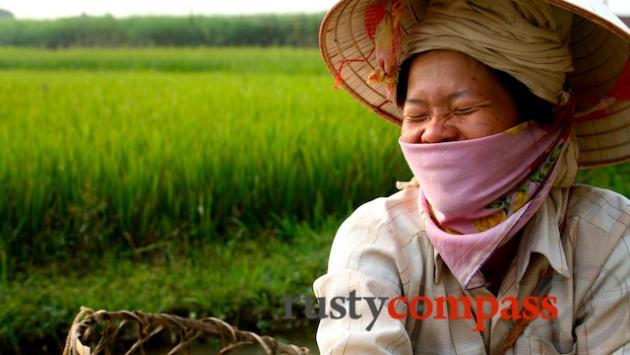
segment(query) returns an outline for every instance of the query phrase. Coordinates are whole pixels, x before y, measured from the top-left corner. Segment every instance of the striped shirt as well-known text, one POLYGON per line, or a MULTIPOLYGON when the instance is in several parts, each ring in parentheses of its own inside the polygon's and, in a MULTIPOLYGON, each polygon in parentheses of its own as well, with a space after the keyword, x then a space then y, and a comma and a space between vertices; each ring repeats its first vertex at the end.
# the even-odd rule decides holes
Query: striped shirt
MULTIPOLYGON (((520 301, 533 294, 543 270, 551 270, 551 275, 546 284, 547 295, 555 297, 558 316, 550 319, 537 317, 526 327, 506 354, 630 354, 630 200, 614 192, 577 184, 569 189, 554 189, 539 210, 525 227, 516 255, 506 273, 496 296, 497 301, 511 296, 520 301)), ((358 297, 385 297, 390 300, 403 295, 408 301, 420 295, 432 300, 447 296, 476 298, 481 296, 494 297, 486 288, 464 291, 430 243, 423 229, 417 200, 418 187, 410 185, 388 197, 375 199, 359 207, 339 228, 332 246, 327 273, 314 281, 314 292, 318 298, 324 297, 328 302, 335 297, 348 298, 352 291, 358 297)), ((322 354, 494 354, 501 348, 515 321, 497 314, 484 322, 483 332, 475 331, 477 313, 490 314, 489 305, 472 303, 473 318, 443 319, 433 317, 422 320, 409 316, 400 319, 390 316, 386 305, 367 331, 372 320, 370 304, 356 301, 356 313, 361 317, 325 318, 320 320, 316 341, 322 354)), ((401 314, 409 313, 408 303, 395 302, 395 310, 401 314)))

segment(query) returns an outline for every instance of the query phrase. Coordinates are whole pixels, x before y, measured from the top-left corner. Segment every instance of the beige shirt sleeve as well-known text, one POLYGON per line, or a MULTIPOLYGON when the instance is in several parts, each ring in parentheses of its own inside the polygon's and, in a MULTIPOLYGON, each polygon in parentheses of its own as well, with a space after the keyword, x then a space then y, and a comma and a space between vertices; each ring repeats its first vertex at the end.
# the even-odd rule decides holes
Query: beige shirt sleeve
POLYGON ((582 304, 576 317, 576 325, 575 330, 577 345, 577 354, 606 354, 610 353, 623 354, 630 354, 630 261, 630 233, 626 232, 625 236, 619 242, 602 266, 594 266, 592 272, 600 268, 591 286, 582 299, 582 304))
MULTIPOLYGON (((378 218, 374 218, 368 206, 364 205, 345 221, 338 230, 331 251, 328 272, 314 282, 314 292, 318 298, 325 297, 326 318, 321 319, 317 335, 317 343, 322 354, 412 354, 411 342, 403 321, 389 317, 386 300, 401 295, 402 291, 397 260, 404 257, 401 253, 402 249, 397 247, 397 243, 389 239, 390 231, 386 223, 380 222, 378 218), (350 313, 348 298, 353 291, 360 300, 355 301, 357 320, 347 315, 335 320, 329 315, 339 316, 338 312, 332 311, 329 305, 333 297, 343 297, 346 301, 343 307, 350 313), (375 297, 371 302, 366 301, 364 297, 375 297)), ((405 312, 399 307, 398 311, 405 312)), ((396 303, 403 307, 403 303, 396 303)))

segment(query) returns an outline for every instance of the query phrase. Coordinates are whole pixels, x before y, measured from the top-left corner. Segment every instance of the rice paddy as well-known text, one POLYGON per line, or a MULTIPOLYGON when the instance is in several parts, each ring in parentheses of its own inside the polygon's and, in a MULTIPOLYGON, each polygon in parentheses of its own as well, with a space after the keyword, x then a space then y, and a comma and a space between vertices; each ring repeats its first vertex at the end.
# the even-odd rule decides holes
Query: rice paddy
POLYGON ((242 71, 231 68, 196 72, 151 70, 153 58, 172 61, 176 52, 156 50, 152 58, 146 51, 112 51, 42 52, 14 49, 8 57, 20 64, 19 53, 37 63, 46 63, 45 70, 12 69, 3 71, 0 89, 0 163, 0 217, 15 238, 9 242, 12 258, 18 258, 31 247, 46 255, 55 255, 60 245, 82 250, 114 246, 139 247, 153 244, 174 230, 184 228, 187 236, 212 241, 217 231, 232 222, 258 226, 281 216, 313 221, 325 215, 346 213, 356 204, 392 190, 395 179, 408 176, 395 142, 396 128, 374 117, 343 94, 332 89, 332 79, 321 69, 316 51, 258 50, 229 50, 181 51, 181 68, 187 68, 189 53, 206 68, 241 62, 242 71), (131 61, 126 70, 83 70, 80 58, 87 52, 90 59, 105 62, 140 53, 144 64, 131 61), (290 66, 311 68, 291 73, 290 66), (74 71, 67 61, 79 63, 74 71))
MULTIPOLYGON (((277 263, 246 266, 262 279, 261 290, 276 282, 282 285, 268 290, 265 299, 297 287, 308 288, 314 277, 325 269, 326 248, 336 225, 359 204, 394 191, 395 181, 408 179, 410 174, 396 144, 398 129, 357 104, 346 93, 332 89, 334 79, 327 73, 315 49, 75 49, 62 51, 4 48, 0 52, 0 286, 7 307, 0 311, 0 346, 5 340, 24 341, 24 337, 58 328, 81 300, 61 304, 54 314, 44 312, 52 294, 63 300, 63 293, 40 283, 39 293, 29 280, 66 285, 62 280, 66 269, 88 261, 93 266, 116 255, 139 255, 156 250, 168 254, 173 247, 183 256, 211 246, 229 262, 226 253, 234 240, 256 242, 260 231, 273 231, 273 242, 301 243, 295 254, 310 266, 287 285, 277 263), (39 306, 38 319, 54 319, 45 327, 19 323, 16 313, 39 306), (326 241, 308 242, 304 233, 312 237, 322 231, 326 241)), ((162 279, 175 284, 178 279, 190 287, 162 294, 162 304, 145 294, 130 301, 124 287, 111 300, 92 288, 90 297, 80 302, 94 308, 107 307, 100 302, 111 301, 115 307, 134 306, 148 311, 191 310, 181 299, 202 282, 194 272, 206 264, 185 268, 190 284, 169 268, 162 279)), ((630 196, 630 164, 583 173, 579 181, 604 186, 630 196)), ((87 281, 119 284, 108 265, 102 272, 91 273, 87 281)), ((218 291, 192 308, 210 310, 226 295, 218 291)), ((122 267, 139 279, 148 278, 152 272, 125 262, 122 267)), ((243 286, 237 274, 220 286, 232 291, 243 286)), ((222 312, 229 315, 239 306, 222 302, 222 312)), ((81 285, 71 285, 73 295, 85 295, 81 285)), ((230 265, 212 265, 215 275, 230 265)), ((267 256, 255 253, 256 260, 265 260, 267 256)))

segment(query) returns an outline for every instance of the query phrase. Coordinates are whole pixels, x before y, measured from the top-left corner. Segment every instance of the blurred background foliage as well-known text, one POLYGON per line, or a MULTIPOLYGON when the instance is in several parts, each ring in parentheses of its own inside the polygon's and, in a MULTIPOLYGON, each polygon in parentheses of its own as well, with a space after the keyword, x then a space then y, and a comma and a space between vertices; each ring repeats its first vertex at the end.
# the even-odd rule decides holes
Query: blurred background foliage
POLYGON ((18 46, 41 47, 54 49, 80 46, 101 47, 126 46, 273 46, 316 47, 318 42, 317 32, 324 13, 316 14, 228 16, 144 17, 115 18, 110 16, 93 17, 85 16, 51 20, 29 20, 7 19, 0 21, 0 46, 18 46))

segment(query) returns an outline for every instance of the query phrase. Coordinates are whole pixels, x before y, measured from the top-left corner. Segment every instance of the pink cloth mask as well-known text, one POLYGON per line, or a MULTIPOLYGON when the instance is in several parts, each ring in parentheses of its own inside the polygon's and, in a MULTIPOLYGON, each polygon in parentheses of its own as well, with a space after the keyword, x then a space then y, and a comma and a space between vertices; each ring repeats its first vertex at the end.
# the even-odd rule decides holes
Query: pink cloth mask
POLYGON ((446 264, 462 286, 468 288, 482 287, 485 281, 478 272, 481 266, 498 246, 504 243, 521 229, 542 204, 551 187, 559 166, 556 162, 566 146, 570 130, 570 120, 561 118, 562 125, 547 129, 532 121, 525 122, 500 133, 476 139, 430 144, 413 144, 399 141, 404 156, 420 185, 419 202, 428 237, 446 264))

